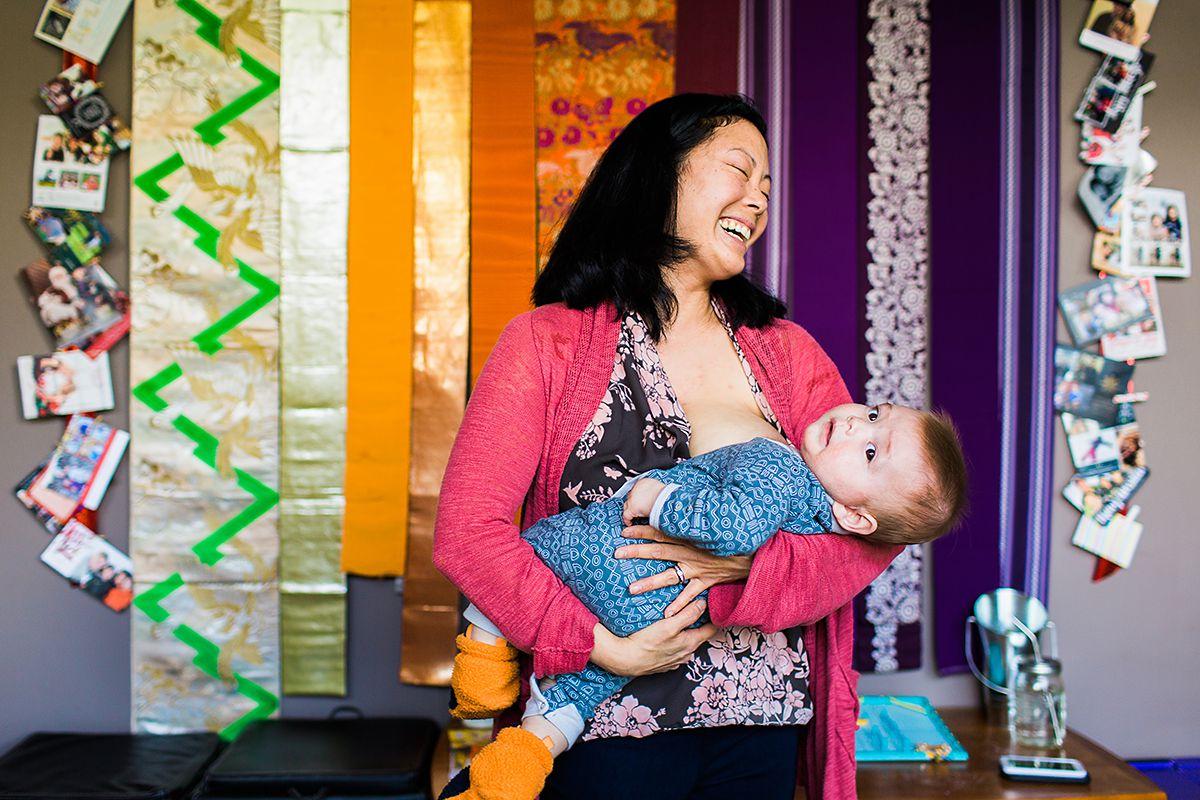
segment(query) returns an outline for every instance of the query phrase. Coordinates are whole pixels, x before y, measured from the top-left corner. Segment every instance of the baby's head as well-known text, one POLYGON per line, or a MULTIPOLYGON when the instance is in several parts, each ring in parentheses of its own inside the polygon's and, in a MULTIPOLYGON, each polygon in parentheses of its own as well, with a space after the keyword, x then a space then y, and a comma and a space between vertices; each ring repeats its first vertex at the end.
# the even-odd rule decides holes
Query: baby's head
POLYGON ((946 416, 888 404, 873 407, 857 404, 845 404, 831 409, 805 429, 799 448, 804 459, 833 501, 833 514, 839 525, 849 533, 868 535, 875 542, 894 544, 915 544, 931 541, 953 529, 965 511, 967 492, 966 464, 955 428, 946 416))

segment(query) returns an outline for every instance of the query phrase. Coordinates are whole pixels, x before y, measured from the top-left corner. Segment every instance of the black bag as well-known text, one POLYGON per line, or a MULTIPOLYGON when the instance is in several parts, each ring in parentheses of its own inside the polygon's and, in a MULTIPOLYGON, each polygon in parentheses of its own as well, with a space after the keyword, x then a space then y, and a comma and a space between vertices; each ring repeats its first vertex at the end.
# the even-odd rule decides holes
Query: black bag
POLYGON ((0 800, 174 800, 185 797, 220 748, 218 735, 208 733, 163 735, 145 734, 102 734, 36 733, 25 738, 0 758, 0 800))
POLYGON ((224 752, 206 774, 202 798, 206 800, 241 797, 270 798, 319 798, 329 800, 338 797, 385 797, 389 800, 425 800, 429 797, 430 769, 434 748, 441 729, 432 720, 412 718, 383 718, 379 719, 263 720, 250 725, 224 752))

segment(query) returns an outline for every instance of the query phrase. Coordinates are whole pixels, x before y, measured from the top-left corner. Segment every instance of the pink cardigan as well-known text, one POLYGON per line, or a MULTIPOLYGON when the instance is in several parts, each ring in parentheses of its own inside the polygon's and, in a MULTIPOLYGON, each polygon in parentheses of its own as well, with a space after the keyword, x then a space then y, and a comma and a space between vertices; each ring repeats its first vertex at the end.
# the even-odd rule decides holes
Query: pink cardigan
MULTIPOLYGON (((505 633, 514 646, 533 654, 533 671, 540 676, 583 669, 592 650, 595 618, 532 552, 514 521, 522 507, 524 526, 557 512, 559 485, 566 460, 607 390, 620 326, 611 303, 580 311, 556 303, 524 313, 506 325, 473 390, 447 466, 440 494, 433 552, 434 564, 505 633)), ((853 621, 850 602, 899 553, 899 548, 876 547, 847 536, 801 536, 779 533, 756 553, 748 580, 710 589, 708 610, 718 626, 747 625, 769 632, 801 624, 811 666, 810 685, 815 711, 801 765, 809 800, 849 800, 855 797, 854 734, 857 714, 856 673, 851 667, 853 621)), ((800 326, 779 319, 764 329, 740 328, 735 335, 785 432, 794 440, 825 410, 849 399, 842 379, 819 345, 800 326)))

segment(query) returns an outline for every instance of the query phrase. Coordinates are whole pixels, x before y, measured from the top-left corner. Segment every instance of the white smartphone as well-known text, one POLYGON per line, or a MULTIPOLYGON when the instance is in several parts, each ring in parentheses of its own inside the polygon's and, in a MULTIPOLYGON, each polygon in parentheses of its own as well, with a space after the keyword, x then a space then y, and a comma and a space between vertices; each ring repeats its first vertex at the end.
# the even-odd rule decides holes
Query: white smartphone
POLYGON ((1003 777, 1014 780, 1086 783, 1090 782, 1090 776, 1083 764, 1078 759, 1011 755, 1000 755, 1000 771, 1003 777))

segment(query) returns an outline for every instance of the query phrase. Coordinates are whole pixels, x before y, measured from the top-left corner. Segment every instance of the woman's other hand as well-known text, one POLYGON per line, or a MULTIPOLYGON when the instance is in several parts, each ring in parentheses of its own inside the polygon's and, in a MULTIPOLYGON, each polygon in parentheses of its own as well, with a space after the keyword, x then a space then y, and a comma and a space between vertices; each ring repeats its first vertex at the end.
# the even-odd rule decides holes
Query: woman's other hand
POLYGON ((654 623, 626 637, 618 637, 600 624, 596 624, 594 631, 594 645, 590 658, 593 663, 614 674, 631 677, 669 671, 686 663, 697 648, 717 633, 716 625, 709 623, 694 629, 689 629, 702 615, 706 606, 703 600, 688 604, 677 614, 654 623))
MULTIPOLYGON (((741 581, 749 577, 752 556, 719 556, 685 542, 671 538, 659 530, 648 525, 638 525, 623 529, 622 535, 626 538, 648 540, 649 544, 625 545, 615 551, 615 558, 654 559, 675 562, 682 570, 688 582, 678 597, 665 609, 665 616, 670 619, 696 598, 700 593, 717 584, 741 581)), ((673 568, 630 584, 630 593, 636 594, 677 584, 680 579, 673 568)))

